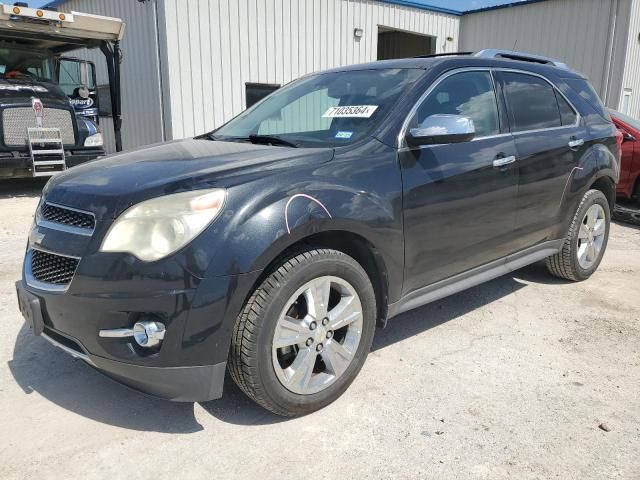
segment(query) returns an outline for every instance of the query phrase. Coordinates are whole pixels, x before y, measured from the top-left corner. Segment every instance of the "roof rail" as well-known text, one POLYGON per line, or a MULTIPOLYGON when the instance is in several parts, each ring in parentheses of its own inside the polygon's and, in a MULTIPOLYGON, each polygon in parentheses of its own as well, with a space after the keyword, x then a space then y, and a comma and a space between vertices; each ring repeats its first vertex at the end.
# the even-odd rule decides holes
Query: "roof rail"
POLYGON ((432 58, 449 56, 466 55, 471 55, 474 53, 472 52, 451 52, 447 53, 430 54, 426 55, 420 55, 412 57, 413 58, 432 58))
POLYGON ((496 49, 485 49, 475 53, 474 57, 483 58, 502 58, 512 60, 529 62, 554 66, 563 69, 569 69, 567 64, 559 60, 549 57, 521 52, 496 49))

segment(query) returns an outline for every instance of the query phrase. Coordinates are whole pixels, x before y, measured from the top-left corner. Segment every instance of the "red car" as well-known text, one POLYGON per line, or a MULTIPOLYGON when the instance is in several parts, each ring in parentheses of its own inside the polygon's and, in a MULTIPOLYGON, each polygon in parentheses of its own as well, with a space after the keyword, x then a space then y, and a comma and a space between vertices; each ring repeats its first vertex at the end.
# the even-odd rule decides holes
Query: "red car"
POLYGON ((618 199, 623 201, 616 206, 616 214, 620 219, 640 223, 640 121, 614 110, 610 110, 611 117, 616 126, 623 133, 623 140, 620 179, 617 188, 617 195, 618 199), (623 200, 631 200, 631 202, 625 201, 623 200))

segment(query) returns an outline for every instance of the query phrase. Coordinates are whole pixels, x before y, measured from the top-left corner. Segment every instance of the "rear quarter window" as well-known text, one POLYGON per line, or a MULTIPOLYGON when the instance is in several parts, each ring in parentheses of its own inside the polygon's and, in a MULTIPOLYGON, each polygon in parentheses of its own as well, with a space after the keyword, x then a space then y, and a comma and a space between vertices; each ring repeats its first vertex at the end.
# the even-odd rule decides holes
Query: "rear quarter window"
POLYGON ((579 78, 563 78, 562 80, 584 100, 595 109, 598 114, 605 118, 609 118, 609 115, 602 101, 591 85, 587 80, 579 78))

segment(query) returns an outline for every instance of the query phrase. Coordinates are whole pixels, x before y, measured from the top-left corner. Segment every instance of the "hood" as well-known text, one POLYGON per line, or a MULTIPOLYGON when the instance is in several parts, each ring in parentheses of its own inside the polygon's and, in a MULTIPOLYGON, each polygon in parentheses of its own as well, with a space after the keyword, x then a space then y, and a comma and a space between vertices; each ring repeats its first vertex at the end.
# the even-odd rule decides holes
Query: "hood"
POLYGON ((195 139, 187 139, 159 144, 112 156, 74 167, 52 178, 45 187, 44 194, 49 201, 68 206, 92 211, 99 217, 112 214, 116 215, 129 206, 149 198, 201 188, 228 187, 251 175, 264 175, 286 168, 325 162, 333 158, 333 149, 308 149, 258 145, 247 143, 215 141, 195 139))
POLYGON ((46 107, 55 105, 70 108, 69 98, 65 94, 58 86, 52 83, 35 81, 27 78, 14 79, 0 79, 0 104, 4 105, 13 104, 21 104, 30 103, 33 97, 40 99, 46 107))

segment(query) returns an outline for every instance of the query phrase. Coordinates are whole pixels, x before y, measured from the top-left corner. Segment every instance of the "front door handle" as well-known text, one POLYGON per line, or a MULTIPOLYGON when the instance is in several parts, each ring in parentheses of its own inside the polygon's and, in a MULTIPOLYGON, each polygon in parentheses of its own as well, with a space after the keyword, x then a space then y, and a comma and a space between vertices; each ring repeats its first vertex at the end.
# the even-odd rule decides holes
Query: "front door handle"
POLYGON ((496 167, 502 167, 510 164, 515 162, 517 157, 513 156, 504 156, 506 157, 497 158, 493 160, 493 166, 496 167))
POLYGON ((575 149, 580 147, 584 145, 584 143, 585 143, 583 139, 578 139, 574 138, 569 141, 568 145, 571 149, 575 149))

